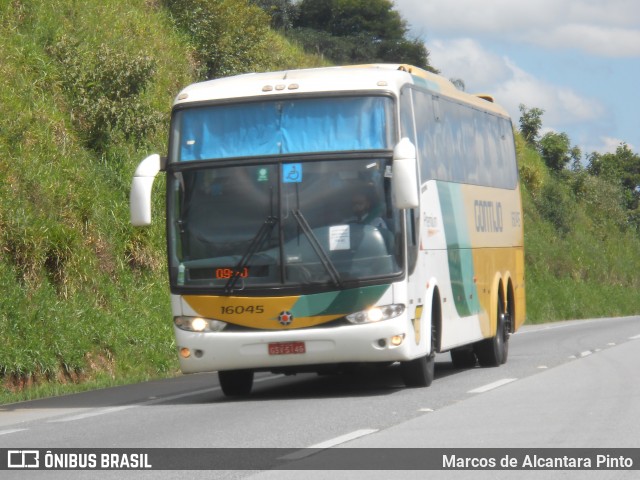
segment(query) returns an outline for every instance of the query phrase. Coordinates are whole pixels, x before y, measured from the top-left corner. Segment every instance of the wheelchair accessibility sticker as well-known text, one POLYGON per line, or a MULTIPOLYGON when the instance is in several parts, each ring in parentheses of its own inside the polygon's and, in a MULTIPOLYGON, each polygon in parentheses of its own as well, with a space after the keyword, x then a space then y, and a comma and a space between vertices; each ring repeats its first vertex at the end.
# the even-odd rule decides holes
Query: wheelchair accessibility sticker
POLYGON ((302 180, 302 164, 298 163, 294 163, 290 164, 283 164, 282 169, 283 183, 300 183, 302 180))

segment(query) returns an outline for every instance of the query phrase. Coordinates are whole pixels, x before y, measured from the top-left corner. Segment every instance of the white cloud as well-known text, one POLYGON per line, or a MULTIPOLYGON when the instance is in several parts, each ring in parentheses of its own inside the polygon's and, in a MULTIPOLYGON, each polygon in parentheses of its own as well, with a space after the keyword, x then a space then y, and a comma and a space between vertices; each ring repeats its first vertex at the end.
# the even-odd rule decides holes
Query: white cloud
POLYGON ((461 78, 465 83, 467 91, 471 93, 478 92, 489 93, 495 96, 497 102, 504 106, 515 119, 519 118, 519 105, 524 104, 531 108, 536 107, 544 110, 544 124, 560 130, 566 125, 595 120, 603 114, 603 108, 599 102, 582 96, 569 87, 551 84, 520 68, 509 57, 501 57, 486 50, 476 41, 469 39, 456 39, 451 41, 437 40, 431 43, 431 57, 434 65, 438 65, 442 75, 449 78, 461 78))
POLYGON ((615 150, 620 138, 640 148, 640 127, 637 114, 640 107, 634 80, 640 73, 640 0, 538 0, 534 1, 492 0, 395 0, 396 8, 409 23, 413 34, 424 40, 430 53, 430 64, 441 70, 444 77, 463 79, 467 91, 492 94, 510 113, 517 124, 520 104, 544 109, 543 124, 546 128, 567 132, 574 144, 578 144, 584 152, 615 150))
POLYGON ((553 49, 577 49, 593 55, 608 57, 640 57, 640 3, 635 0, 609 0, 605 2, 597 0, 538 0, 534 2, 524 2, 509 0, 411 0, 395 0, 396 7, 410 23, 414 33, 423 36, 477 36, 505 42, 522 42, 553 49))
POLYGON ((504 59, 487 51, 476 41, 466 38, 462 38, 449 41, 435 40, 429 44, 431 62, 439 68, 442 74, 450 78, 460 78, 467 83, 467 89, 472 88, 479 91, 494 86, 497 81, 506 79, 511 75, 511 71, 504 59))
POLYGON ((595 152, 603 154, 606 153, 615 153, 618 147, 623 143, 627 143, 630 149, 635 151, 635 147, 620 139, 608 136, 604 136, 597 139, 600 143, 586 147, 586 152, 595 152))
POLYGON ((567 49, 576 49, 583 50, 594 55, 605 57, 640 57, 640 30, 617 28, 607 28, 594 25, 576 24, 560 25, 550 31, 532 31, 524 35, 532 43, 549 48, 554 48, 561 46, 567 49))

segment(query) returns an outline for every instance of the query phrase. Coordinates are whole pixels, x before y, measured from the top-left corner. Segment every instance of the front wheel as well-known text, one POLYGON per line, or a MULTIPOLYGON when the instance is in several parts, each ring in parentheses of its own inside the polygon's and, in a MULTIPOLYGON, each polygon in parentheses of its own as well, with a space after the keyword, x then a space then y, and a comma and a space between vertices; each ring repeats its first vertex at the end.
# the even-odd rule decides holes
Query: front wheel
POLYGON ((434 378, 435 366, 435 354, 431 354, 411 361, 401 363, 401 372, 404 383, 408 387, 426 387, 430 386, 434 378))
POLYGON ((254 373, 252 370, 231 370, 229 371, 219 371, 218 374, 219 382, 222 390, 225 396, 245 396, 250 394, 252 389, 254 373))

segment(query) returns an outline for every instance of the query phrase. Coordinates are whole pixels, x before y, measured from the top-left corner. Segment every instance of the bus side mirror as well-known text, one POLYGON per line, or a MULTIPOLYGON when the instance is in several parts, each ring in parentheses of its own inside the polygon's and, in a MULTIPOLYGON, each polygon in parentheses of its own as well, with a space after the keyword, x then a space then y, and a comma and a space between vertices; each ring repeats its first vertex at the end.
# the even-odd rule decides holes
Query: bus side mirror
POLYGON ((130 215, 132 226, 147 226, 151 224, 151 197, 153 184, 156 176, 163 167, 163 159, 157 154, 152 154, 143 160, 138 166, 134 174, 130 194, 130 215))
POLYGON ((406 209, 417 208, 419 205, 419 186, 417 167, 416 148, 408 138, 402 138, 399 143, 395 146, 393 154, 392 179, 392 193, 393 205, 399 209, 406 209))

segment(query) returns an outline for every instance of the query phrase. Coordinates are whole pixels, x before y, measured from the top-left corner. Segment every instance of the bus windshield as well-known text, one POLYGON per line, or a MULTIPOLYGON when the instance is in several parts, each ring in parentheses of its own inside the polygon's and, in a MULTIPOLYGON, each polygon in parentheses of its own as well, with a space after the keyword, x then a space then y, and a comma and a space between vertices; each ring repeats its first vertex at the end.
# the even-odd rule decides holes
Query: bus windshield
POLYGON ((392 149, 393 103, 391 98, 379 96, 357 96, 353 97, 337 97, 284 99, 204 106, 176 111, 173 119, 171 162, 183 162, 201 160, 221 160, 225 158, 319 152, 392 149))
POLYGON ((402 242, 399 214, 392 209, 389 172, 391 159, 384 156, 353 159, 337 159, 333 157, 325 160, 253 163, 249 165, 217 166, 208 163, 200 168, 175 168, 170 173, 169 245, 172 285, 230 292, 249 289, 313 286, 337 287, 347 283, 388 279, 400 273, 402 242))

